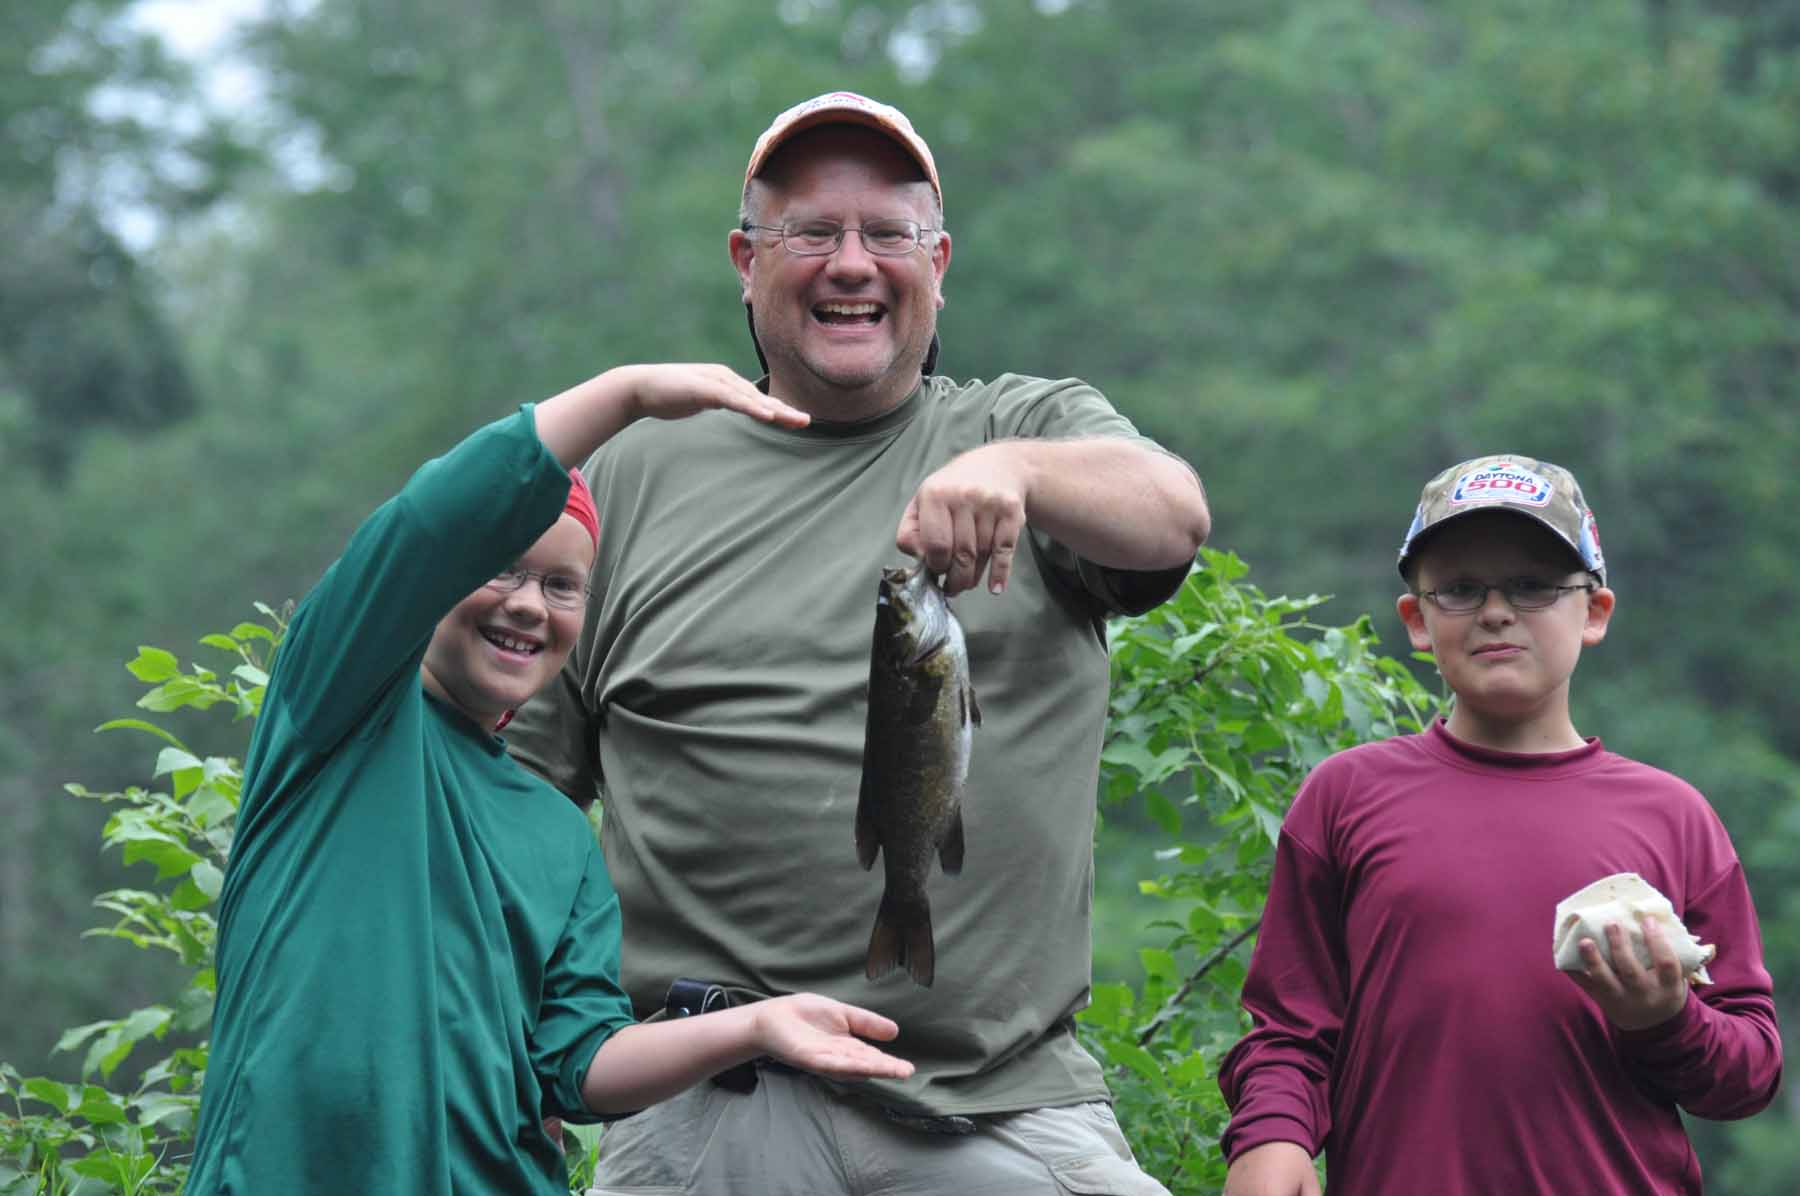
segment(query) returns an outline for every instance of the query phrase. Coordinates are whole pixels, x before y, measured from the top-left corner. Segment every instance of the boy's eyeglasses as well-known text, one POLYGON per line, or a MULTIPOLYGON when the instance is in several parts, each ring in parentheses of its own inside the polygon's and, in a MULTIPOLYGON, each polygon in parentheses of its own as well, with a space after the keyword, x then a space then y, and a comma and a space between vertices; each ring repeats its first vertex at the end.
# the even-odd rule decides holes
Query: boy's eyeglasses
POLYGON ((585 582, 565 574, 545 573, 514 566, 501 571, 485 584, 488 589, 503 593, 512 593, 523 587, 528 580, 537 579, 547 605, 560 609, 574 609, 583 606, 589 594, 589 587, 585 582))
POLYGON ((1592 592, 1598 588, 1593 582, 1560 584, 1543 578, 1525 576, 1509 578, 1494 584, 1468 579, 1452 582, 1432 590, 1421 591, 1420 597, 1432 601, 1442 612, 1455 614, 1472 613, 1484 606, 1491 591, 1498 589, 1508 604, 1517 610, 1530 611, 1545 609, 1555 604, 1564 593, 1579 590, 1592 592))

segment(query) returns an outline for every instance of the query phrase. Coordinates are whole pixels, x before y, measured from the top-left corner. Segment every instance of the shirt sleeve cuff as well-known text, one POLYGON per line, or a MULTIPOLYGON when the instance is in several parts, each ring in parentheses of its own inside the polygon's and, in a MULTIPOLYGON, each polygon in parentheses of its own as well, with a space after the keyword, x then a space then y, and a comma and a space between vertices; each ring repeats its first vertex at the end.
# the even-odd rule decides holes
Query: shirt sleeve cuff
POLYGON ((1642 1062, 1653 1062, 1681 1054, 1694 1035, 1704 1033, 1705 1006, 1690 987, 1684 1006, 1676 1015, 1651 1027, 1635 1030, 1621 1030, 1617 1032, 1621 1050, 1629 1057, 1642 1062))
POLYGON ((1311 1155, 1317 1156, 1318 1150, 1308 1126, 1299 1119, 1280 1114, 1270 1114, 1241 1126, 1233 1126, 1227 1136, 1224 1148, 1228 1163, 1252 1149, 1272 1142, 1283 1141, 1299 1145, 1311 1155))

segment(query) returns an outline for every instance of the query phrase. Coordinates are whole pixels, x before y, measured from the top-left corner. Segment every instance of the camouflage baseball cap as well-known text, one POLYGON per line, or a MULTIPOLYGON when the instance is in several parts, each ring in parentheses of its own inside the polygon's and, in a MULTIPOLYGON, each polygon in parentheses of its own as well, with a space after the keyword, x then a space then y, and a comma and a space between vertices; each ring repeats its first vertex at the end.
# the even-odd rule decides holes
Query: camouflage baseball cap
POLYGON ((1532 519, 1553 532, 1604 585, 1606 581, 1605 563, 1594 517, 1571 473, 1555 464, 1519 455, 1502 454, 1480 457, 1454 466, 1433 477, 1423 488, 1417 509, 1399 552, 1398 565, 1402 573, 1420 541, 1441 526, 1461 516, 1492 509, 1511 511, 1532 519))

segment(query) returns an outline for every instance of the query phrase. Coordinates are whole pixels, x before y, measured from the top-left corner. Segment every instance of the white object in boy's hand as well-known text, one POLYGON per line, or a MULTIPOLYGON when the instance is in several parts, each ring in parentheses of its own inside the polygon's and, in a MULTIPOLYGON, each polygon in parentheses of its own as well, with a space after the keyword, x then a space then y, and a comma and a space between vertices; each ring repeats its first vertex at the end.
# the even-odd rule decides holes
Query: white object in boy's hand
POLYGON ((1581 940, 1590 938, 1608 963, 1612 963, 1610 943, 1604 929, 1611 923, 1623 928, 1641 965, 1652 966, 1639 915, 1658 921, 1672 946, 1686 976, 1695 984, 1711 984, 1705 965, 1716 956, 1717 947, 1699 942, 1677 917, 1670 901, 1638 874, 1627 872, 1601 878, 1561 901, 1556 908, 1553 946, 1555 966, 1561 971, 1586 972, 1580 951, 1581 940))

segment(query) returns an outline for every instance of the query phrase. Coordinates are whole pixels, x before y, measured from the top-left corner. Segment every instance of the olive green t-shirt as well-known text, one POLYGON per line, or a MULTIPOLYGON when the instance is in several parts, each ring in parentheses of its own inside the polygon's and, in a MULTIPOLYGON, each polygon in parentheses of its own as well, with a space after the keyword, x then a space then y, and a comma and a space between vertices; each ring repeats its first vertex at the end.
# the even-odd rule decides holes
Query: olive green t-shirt
POLYGON ((927 885, 936 941, 936 984, 921 989, 902 972, 870 983, 863 962, 883 883, 882 869, 861 870, 854 842, 878 570, 906 560, 893 544, 901 513, 923 478, 961 452, 1004 438, 1137 437, 1133 426, 1085 384, 1005 376, 989 383, 929 379, 900 407, 866 423, 783 430, 724 413, 628 427, 588 463, 603 526, 586 629, 563 675, 522 710, 508 732, 512 752, 574 797, 605 799, 602 840, 625 918, 624 982, 641 1016, 656 1009, 676 976, 726 982, 771 994, 811 989, 882 1011, 902 1026, 895 1050, 918 1065, 909 1081, 869 1085, 885 1103, 942 1114, 1016 1110, 1104 1097, 1102 1073, 1073 1037, 1069 1018, 1088 1001, 1094 800, 1108 690, 1104 616, 1154 606, 1177 588, 1187 567, 1147 575, 1099 569, 1035 534, 1001 597, 975 590, 956 597, 981 712, 964 799, 965 867, 957 878, 935 870, 927 885))
POLYGON ((479 431, 422 470, 365 522, 296 612, 279 653, 247 757, 243 795, 221 898, 214 1030, 189 1193, 195 1196, 339 1196, 344 1193, 567 1194, 563 1157, 540 1127, 545 1114, 590 1122, 579 1088, 597 1048, 632 1016, 618 982, 619 908, 587 821, 565 798, 507 757, 501 740, 423 691, 419 664, 436 622, 457 602, 527 550, 562 512, 569 476, 538 441, 529 408, 479 431))

